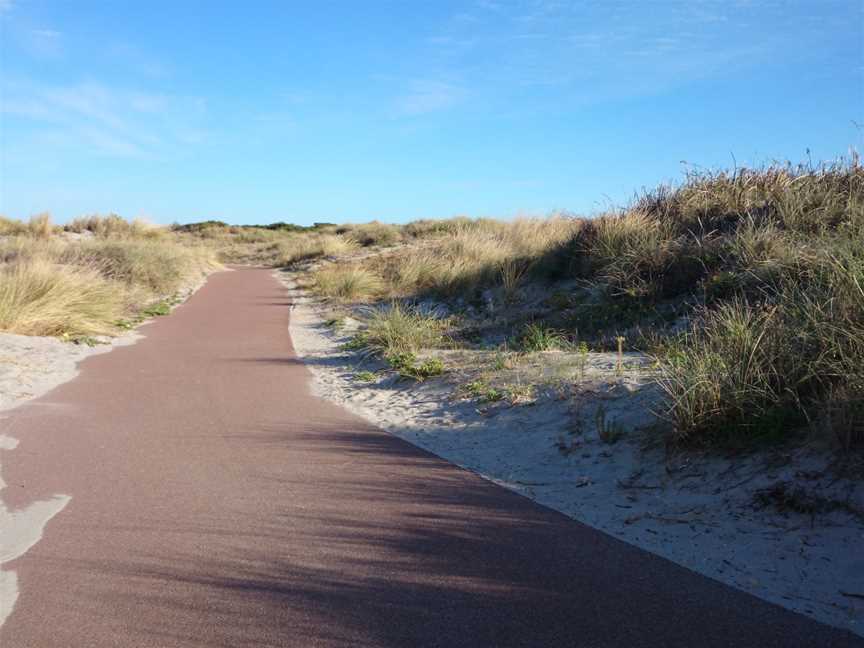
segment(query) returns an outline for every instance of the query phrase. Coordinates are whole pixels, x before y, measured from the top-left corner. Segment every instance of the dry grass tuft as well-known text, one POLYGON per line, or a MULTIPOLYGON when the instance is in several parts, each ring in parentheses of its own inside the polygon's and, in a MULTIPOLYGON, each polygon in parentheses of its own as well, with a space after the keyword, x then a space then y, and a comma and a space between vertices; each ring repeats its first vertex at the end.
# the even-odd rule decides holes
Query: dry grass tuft
POLYGON ((139 219, 129 221, 115 214, 110 214, 106 216, 91 215, 74 219, 62 228, 66 231, 80 233, 88 232, 99 238, 136 238, 155 239, 162 238, 168 234, 168 229, 158 227, 139 219))
POLYGON ((362 334, 362 342, 366 348, 386 358, 413 355, 423 349, 438 348, 445 344, 447 340, 445 333, 447 322, 430 316, 414 308, 394 302, 371 310, 366 320, 367 327, 362 334))
POLYGON ((96 268, 82 266, 76 267, 58 265, 44 259, 36 259, 4 266, 0 270, 0 330, 28 335, 75 336, 106 334, 113 330, 113 325, 125 312, 125 294, 122 286, 104 278, 96 268))
POLYGON ((322 295, 344 301, 364 301, 380 295, 383 287, 380 278, 358 266, 331 265, 313 272, 312 277, 315 291, 322 295))
POLYGON ((120 224, 118 217, 91 218, 74 225, 72 230, 91 231, 93 237, 77 240, 55 235, 48 216, 32 220, 24 231, 16 227, 17 235, 5 237, 0 243, 0 330, 36 335, 83 335, 106 334, 115 331, 118 320, 126 316, 133 316, 150 302, 169 296, 216 266, 213 249, 192 242, 185 246, 169 233, 160 231, 154 238, 147 226, 134 223, 120 224))

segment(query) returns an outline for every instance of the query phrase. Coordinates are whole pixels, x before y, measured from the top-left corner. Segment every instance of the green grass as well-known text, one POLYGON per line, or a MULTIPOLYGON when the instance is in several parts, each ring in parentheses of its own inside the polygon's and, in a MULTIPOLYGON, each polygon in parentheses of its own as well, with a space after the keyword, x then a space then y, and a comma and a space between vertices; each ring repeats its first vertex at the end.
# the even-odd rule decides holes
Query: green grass
POLYGON ((505 391, 489 385, 485 380, 479 379, 467 383, 464 387, 464 391, 470 396, 482 402, 496 402, 502 400, 506 397, 505 391))
POLYGON ((567 349, 572 346, 562 332, 550 328, 542 323, 535 322, 527 325, 522 331, 514 340, 512 346, 516 349, 526 352, 538 352, 554 350, 567 349))
POLYGON ((420 312, 416 309, 394 302, 388 305, 372 309, 366 318, 366 328, 362 335, 363 344, 368 349, 384 357, 389 357, 398 354, 415 354, 422 349, 437 348, 449 342, 445 334, 448 323, 420 312))

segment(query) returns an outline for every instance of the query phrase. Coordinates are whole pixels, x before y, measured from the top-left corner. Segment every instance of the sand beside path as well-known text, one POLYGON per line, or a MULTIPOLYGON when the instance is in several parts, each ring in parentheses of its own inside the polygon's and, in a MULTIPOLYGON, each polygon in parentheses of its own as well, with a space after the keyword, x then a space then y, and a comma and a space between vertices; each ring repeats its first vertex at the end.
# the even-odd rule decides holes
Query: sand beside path
POLYGON ((16 571, 20 595, 0 634, 2 648, 225 646, 860 646, 864 641, 711 580, 566 517, 390 435, 309 392, 309 372, 294 351, 288 334, 291 301, 267 269, 217 274, 175 315, 152 322, 139 343, 86 359, 77 378, 8 413, 4 423, 13 426, 20 445, 4 459, 4 502, 10 511, 63 492, 72 498, 48 524, 41 541, 8 565, 16 571))
POLYGON ((661 446, 645 450, 643 439, 635 432, 610 445, 595 432, 597 407, 628 431, 652 420, 648 410, 657 405, 650 381, 637 374, 617 375, 602 368, 614 366, 614 354, 591 353, 587 362, 596 366, 600 380, 586 380, 570 398, 545 398, 530 406, 490 405, 454 396, 458 388, 446 377, 419 384, 397 379, 393 372, 376 374, 375 380, 356 380, 357 372, 375 367, 363 355, 339 349, 353 332, 326 327, 327 307, 295 286, 292 274, 275 273, 288 288, 294 305, 290 329, 295 350, 313 373, 313 393, 349 410, 401 438, 588 525, 724 583, 819 620, 864 635, 864 518, 842 509, 813 517, 756 506, 760 493, 771 492, 779 482, 848 505, 851 510, 864 511, 864 485, 859 478, 844 479, 828 467, 834 457, 820 447, 728 457, 694 453, 669 458, 661 446), (578 421, 582 433, 571 434, 578 421))

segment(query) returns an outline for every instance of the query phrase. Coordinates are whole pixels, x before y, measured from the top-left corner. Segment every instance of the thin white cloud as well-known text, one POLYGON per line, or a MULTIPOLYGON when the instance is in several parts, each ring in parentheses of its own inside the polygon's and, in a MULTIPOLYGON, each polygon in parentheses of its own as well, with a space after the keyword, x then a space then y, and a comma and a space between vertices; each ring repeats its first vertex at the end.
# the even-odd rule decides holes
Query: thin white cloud
POLYGON ((16 38, 25 51, 31 56, 43 59, 59 58, 63 52, 63 44, 62 33, 54 29, 44 28, 39 29, 17 30, 17 34, 16 38))
POLYGON ((134 90, 119 89, 92 82, 61 86, 20 80, 5 82, 0 104, 0 112, 22 119, 21 132, 31 137, 43 137, 59 146, 73 146, 76 141, 84 150, 115 157, 151 157, 169 154, 180 141, 185 144, 202 140, 204 131, 198 126, 196 118, 204 113, 198 100, 134 90))
POLYGON ((466 95, 465 90, 459 86, 445 82, 433 80, 416 80, 411 82, 409 92, 397 99, 397 112, 402 115, 415 116, 449 109, 463 100, 466 95))

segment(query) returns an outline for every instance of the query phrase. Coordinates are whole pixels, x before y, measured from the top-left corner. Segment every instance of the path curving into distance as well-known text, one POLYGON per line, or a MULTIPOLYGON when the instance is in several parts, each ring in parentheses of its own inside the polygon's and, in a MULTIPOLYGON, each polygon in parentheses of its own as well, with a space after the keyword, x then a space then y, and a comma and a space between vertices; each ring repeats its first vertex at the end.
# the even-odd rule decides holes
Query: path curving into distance
POLYGON ((3 505, 13 512, 64 493, 72 499, 46 524, 42 539, 3 568, 16 572, 20 595, 0 634, 2 648, 136 647, 501 646, 724 646, 794 647, 863 646, 863 640, 719 584, 546 509, 387 434, 308 393, 308 372, 293 352, 288 333, 289 302, 269 270, 247 269, 217 274, 179 310, 144 327, 145 340, 84 361, 80 377, 9 413, 0 425, 14 427, 19 447, 3 456, 3 505))

